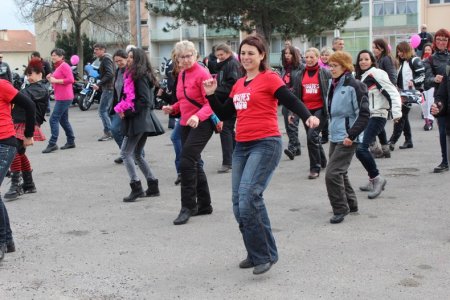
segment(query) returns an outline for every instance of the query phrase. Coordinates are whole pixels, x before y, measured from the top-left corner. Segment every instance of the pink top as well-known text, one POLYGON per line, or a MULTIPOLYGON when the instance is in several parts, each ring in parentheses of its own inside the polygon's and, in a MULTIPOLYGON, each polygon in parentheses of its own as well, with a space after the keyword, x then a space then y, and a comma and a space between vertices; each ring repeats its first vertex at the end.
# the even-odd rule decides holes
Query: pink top
POLYGON ((209 71, 195 62, 192 67, 182 72, 178 76, 178 80, 176 92, 178 100, 173 106, 173 115, 181 113, 180 125, 185 126, 188 119, 193 115, 197 115, 200 121, 207 120, 213 113, 208 101, 206 98, 206 94, 203 87, 203 81, 211 78, 209 71), (186 99, 185 92, 186 91, 187 96, 202 105, 202 108, 199 108, 186 99), (184 72, 186 72, 184 85, 182 76, 184 72))
POLYGON ((63 62, 53 73, 52 76, 57 79, 63 79, 63 84, 58 84, 60 83, 53 84, 54 93, 55 97, 55 100, 73 100, 74 97, 72 84, 74 83, 74 79, 72 71, 70 67, 67 63, 63 62))

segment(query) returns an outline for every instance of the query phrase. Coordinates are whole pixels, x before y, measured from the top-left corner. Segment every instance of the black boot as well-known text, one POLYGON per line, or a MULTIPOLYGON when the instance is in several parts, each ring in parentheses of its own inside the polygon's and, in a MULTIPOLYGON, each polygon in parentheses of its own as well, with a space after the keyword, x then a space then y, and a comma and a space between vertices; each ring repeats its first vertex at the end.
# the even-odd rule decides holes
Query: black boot
POLYGON ((145 194, 141 184, 141 181, 133 181, 129 183, 132 190, 129 196, 123 198, 123 201, 126 202, 134 202, 137 198, 146 196, 145 195, 145 194))
POLYGON ((160 196, 160 193, 158 185, 158 179, 147 179, 148 187, 148 188, 146 191, 146 196, 151 197, 160 196))
POLYGON ((198 211, 196 215, 200 215, 211 214, 213 210, 212 206, 211 205, 211 198, 210 194, 209 187, 206 175, 202 167, 199 167, 197 173, 197 203, 198 211))
POLYGON ((23 192, 26 193, 36 193, 37 191, 35 185, 33 181, 32 175, 32 171, 23 171, 23 192))
POLYGON ((23 194, 21 171, 18 172, 11 172, 11 185, 9 191, 5 193, 4 198, 9 200, 13 200, 19 198, 17 197, 23 194))

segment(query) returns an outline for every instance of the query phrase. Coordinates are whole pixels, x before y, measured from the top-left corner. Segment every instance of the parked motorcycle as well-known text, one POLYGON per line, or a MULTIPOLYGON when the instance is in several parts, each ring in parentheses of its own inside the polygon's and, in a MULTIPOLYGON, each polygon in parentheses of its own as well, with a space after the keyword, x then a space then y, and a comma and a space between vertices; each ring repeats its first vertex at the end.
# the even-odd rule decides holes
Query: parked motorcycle
POLYGON ((82 96, 81 92, 83 91, 84 87, 84 83, 81 79, 78 72, 76 64, 75 66, 71 66, 71 67, 75 82, 74 81, 73 87, 74 99, 73 97, 72 105, 77 105, 80 103, 82 96))
POLYGON ((100 90, 94 90, 92 85, 96 84, 99 79, 100 75, 98 71, 98 67, 94 64, 89 64, 85 66, 85 70, 86 74, 84 75, 85 83, 84 87, 80 93, 80 98, 78 102, 80 110, 85 111, 89 109, 94 102, 99 103, 100 102, 101 92, 100 90))
MULTIPOLYGON (((23 87, 25 80, 25 76, 23 71, 21 76, 18 71, 19 69, 20 68, 15 68, 14 71, 16 72, 12 72, 12 83, 14 87, 18 90, 21 90, 23 87)), ((24 65, 23 65, 24 68, 28 67, 24 65)))

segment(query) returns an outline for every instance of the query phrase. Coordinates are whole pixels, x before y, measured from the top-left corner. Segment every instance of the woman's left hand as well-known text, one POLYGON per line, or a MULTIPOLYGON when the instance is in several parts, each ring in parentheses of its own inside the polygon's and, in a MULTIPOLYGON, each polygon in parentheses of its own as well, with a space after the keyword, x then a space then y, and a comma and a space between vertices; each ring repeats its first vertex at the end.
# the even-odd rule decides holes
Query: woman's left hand
POLYGON ((23 141, 24 148, 25 147, 32 146, 34 144, 34 140, 33 137, 29 137, 31 138, 25 138, 23 141))
POLYGON ((55 84, 57 83, 58 79, 54 78, 56 77, 50 76, 48 79, 50 83, 55 84))
POLYGON ((315 128, 319 126, 320 122, 320 121, 317 117, 313 116, 311 116, 305 121, 306 125, 310 128, 315 128))
POLYGON ((345 139, 344 137, 343 144, 343 145, 348 147, 352 146, 353 142, 352 140, 347 137, 345 139))
POLYGON ((119 112, 118 114, 121 119, 124 119, 125 115, 123 112, 119 112))
POLYGON ((193 115, 187 120, 186 124, 191 127, 193 128, 197 128, 199 123, 199 119, 198 116, 194 115, 193 115))
POLYGON ((215 91, 217 87, 217 82, 215 78, 211 78, 204 81, 203 82, 203 86, 205 90, 206 95, 210 95, 214 94, 215 91))

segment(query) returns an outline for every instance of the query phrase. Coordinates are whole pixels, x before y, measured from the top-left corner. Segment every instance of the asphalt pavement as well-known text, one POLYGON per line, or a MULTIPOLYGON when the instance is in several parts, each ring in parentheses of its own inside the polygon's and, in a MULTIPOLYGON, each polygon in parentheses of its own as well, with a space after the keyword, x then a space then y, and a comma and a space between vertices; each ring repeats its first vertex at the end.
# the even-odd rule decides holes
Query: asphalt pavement
MULTIPOLYGON (((302 155, 291 161, 284 155, 264 195, 279 252, 279 262, 267 273, 255 277, 250 269, 239 269, 238 264, 246 255, 242 239, 231 209, 231 174, 217 174, 221 162, 220 137, 214 134, 203 153, 203 157, 211 191, 214 210, 213 215, 193 217, 186 225, 175 226, 171 223, 180 210, 180 187, 175 185, 174 153, 168 129, 165 135, 149 138, 145 148, 146 158, 160 183, 161 197, 139 199, 136 203, 123 203, 122 198, 130 192, 125 166, 113 163, 119 152, 115 141, 97 142, 103 131, 95 106, 84 113, 76 107, 70 108, 70 118, 76 137, 76 148, 42 155, 47 142, 37 142, 27 150, 33 169, 38 193, 21 196, 18 200, 6 202, 17 248, 16 253, 8 253, 0 264, 0 299, 264 299, 450 299, 450 239, 449 194, 450 172, 434 175, 433 168, 441 162, 437 128, 425 133, 418 106, 409 114, 412 122, 414 149, 394 150, 390 159, 376 159, 382 174, 388 179, 385 191, 375 200, 366 199, 368 194, 357 189, 367 181, 367 174, 355 156, 348 174, 359 199, 359 213, 348 215, 343 223, 335 225, 328 223, 332 215, 322 174, 316 180, 308 180, 309 166, 304 132, 301 128, 302 155)), ((157 114, 167 129, 167 117, 158 110, 157 114)), ((4 194, 9 186, 9 179, 5 179, 0 190, 4 194)), ((65 144, 64 133, 61 128, 58 146, 65 144)), ((42 128, 49 138, 49 126, 46 122, 42 128)), ((287 141, 280 117, 280 125, 285 145, 287 141)), ((392 121, 385 126, 389 134, 392 130, 392 121)))

